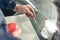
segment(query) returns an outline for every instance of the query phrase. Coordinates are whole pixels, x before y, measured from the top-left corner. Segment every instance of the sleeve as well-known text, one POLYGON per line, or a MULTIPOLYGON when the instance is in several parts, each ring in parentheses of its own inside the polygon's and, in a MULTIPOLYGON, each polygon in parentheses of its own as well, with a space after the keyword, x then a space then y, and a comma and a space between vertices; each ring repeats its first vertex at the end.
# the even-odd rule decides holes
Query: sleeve
POLYGON ((0 0, 0 8, 3 9, 7 9, 5 10, 9 9, 7 10, 13 10, 15 6, 16 5, 15 0, 0 0))

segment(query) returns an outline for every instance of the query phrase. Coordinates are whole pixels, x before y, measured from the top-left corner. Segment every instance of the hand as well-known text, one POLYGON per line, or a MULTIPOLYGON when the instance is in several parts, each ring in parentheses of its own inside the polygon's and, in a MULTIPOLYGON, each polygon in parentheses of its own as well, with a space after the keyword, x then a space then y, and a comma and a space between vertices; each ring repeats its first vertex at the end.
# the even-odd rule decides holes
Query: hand
POLYGON ((25 13, 28 17, 30 17, 34 18, 35 17, 35 13, 33 9, 30 5, 21 5, 17 4, 16 7, 17 12, 21 13, 25 13))

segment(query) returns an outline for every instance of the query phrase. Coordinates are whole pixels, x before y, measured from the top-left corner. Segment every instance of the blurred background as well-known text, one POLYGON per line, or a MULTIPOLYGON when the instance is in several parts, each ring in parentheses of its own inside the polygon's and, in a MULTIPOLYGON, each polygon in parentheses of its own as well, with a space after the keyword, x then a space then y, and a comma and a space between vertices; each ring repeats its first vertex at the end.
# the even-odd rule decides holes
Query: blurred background
POLYGON ((56 28, 55 29, 52 29, 53 31, 51 31, 51 29, 49 30, 49 28, 51 27, 51 28, 54 28, 56 25, 55 25, 57 20, 58 12, 57 12, 57 9, 56 6, 52 3, 53 0, 25 0, 23 3, 22 0, 20 1, 20 0, 16 0, 16 3, 23 4, 23 5, 27 3, 25 1, 27 1, 33 8, 35 10, 36 16, 35 20, 27 18, 25 14, 19 14, 17 15, 17 12, 13 16, 8 16, 6 17, 6 20, 8 24, 9 22, 16 22, 19 28, 21 28, 22 29, 22 32, 21 32, 21 38, 22 40, 45 40, 41 36, 43 36, 44 38, 51 40, 51 38, 56 29, 56 28), (53 23, 53 26, 49 26, 52 25, 52 24, 50 24, 50 23, 53 23), (49 23, 47 23, 47 25, 46 25, 46 22, 49 22, 49 23), (49 25, 48 27, 47 25, 49 25), (36 23, 36 22, 38 22, 36 23), (48 31, 47 31, 48 30, 48 31))

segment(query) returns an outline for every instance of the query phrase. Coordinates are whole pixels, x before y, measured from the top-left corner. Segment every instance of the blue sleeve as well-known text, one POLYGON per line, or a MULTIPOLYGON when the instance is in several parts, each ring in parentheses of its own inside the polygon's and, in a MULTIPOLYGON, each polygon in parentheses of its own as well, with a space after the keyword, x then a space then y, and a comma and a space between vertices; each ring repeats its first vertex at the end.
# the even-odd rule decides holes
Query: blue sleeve
POLYGON ((16 4, 14 0, 0 0, 0 8, 2 9, 13 10, 16 4))

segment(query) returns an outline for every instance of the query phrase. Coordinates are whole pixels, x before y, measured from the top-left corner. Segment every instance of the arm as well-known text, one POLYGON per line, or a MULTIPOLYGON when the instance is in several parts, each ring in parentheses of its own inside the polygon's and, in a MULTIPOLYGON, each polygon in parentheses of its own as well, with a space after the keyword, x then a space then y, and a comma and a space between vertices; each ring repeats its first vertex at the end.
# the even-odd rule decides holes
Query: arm
POLYGON ((0 0, 0 7, 1 9, 5 9, 15 11, 21 13, 25 13, 29 15, 29 17, 34 17, 34 11, 30 5, 24 5, 16 4, 14 0, 0 0))
POLYGON ((34 17, 35 16, 34 13, 35 15, 34 11, 30 5, 22 5, 16 4, 15 9, 14 7, 14 11, 16 11, 20 13, 24 13, 27 14, 28 17, 34 17))

